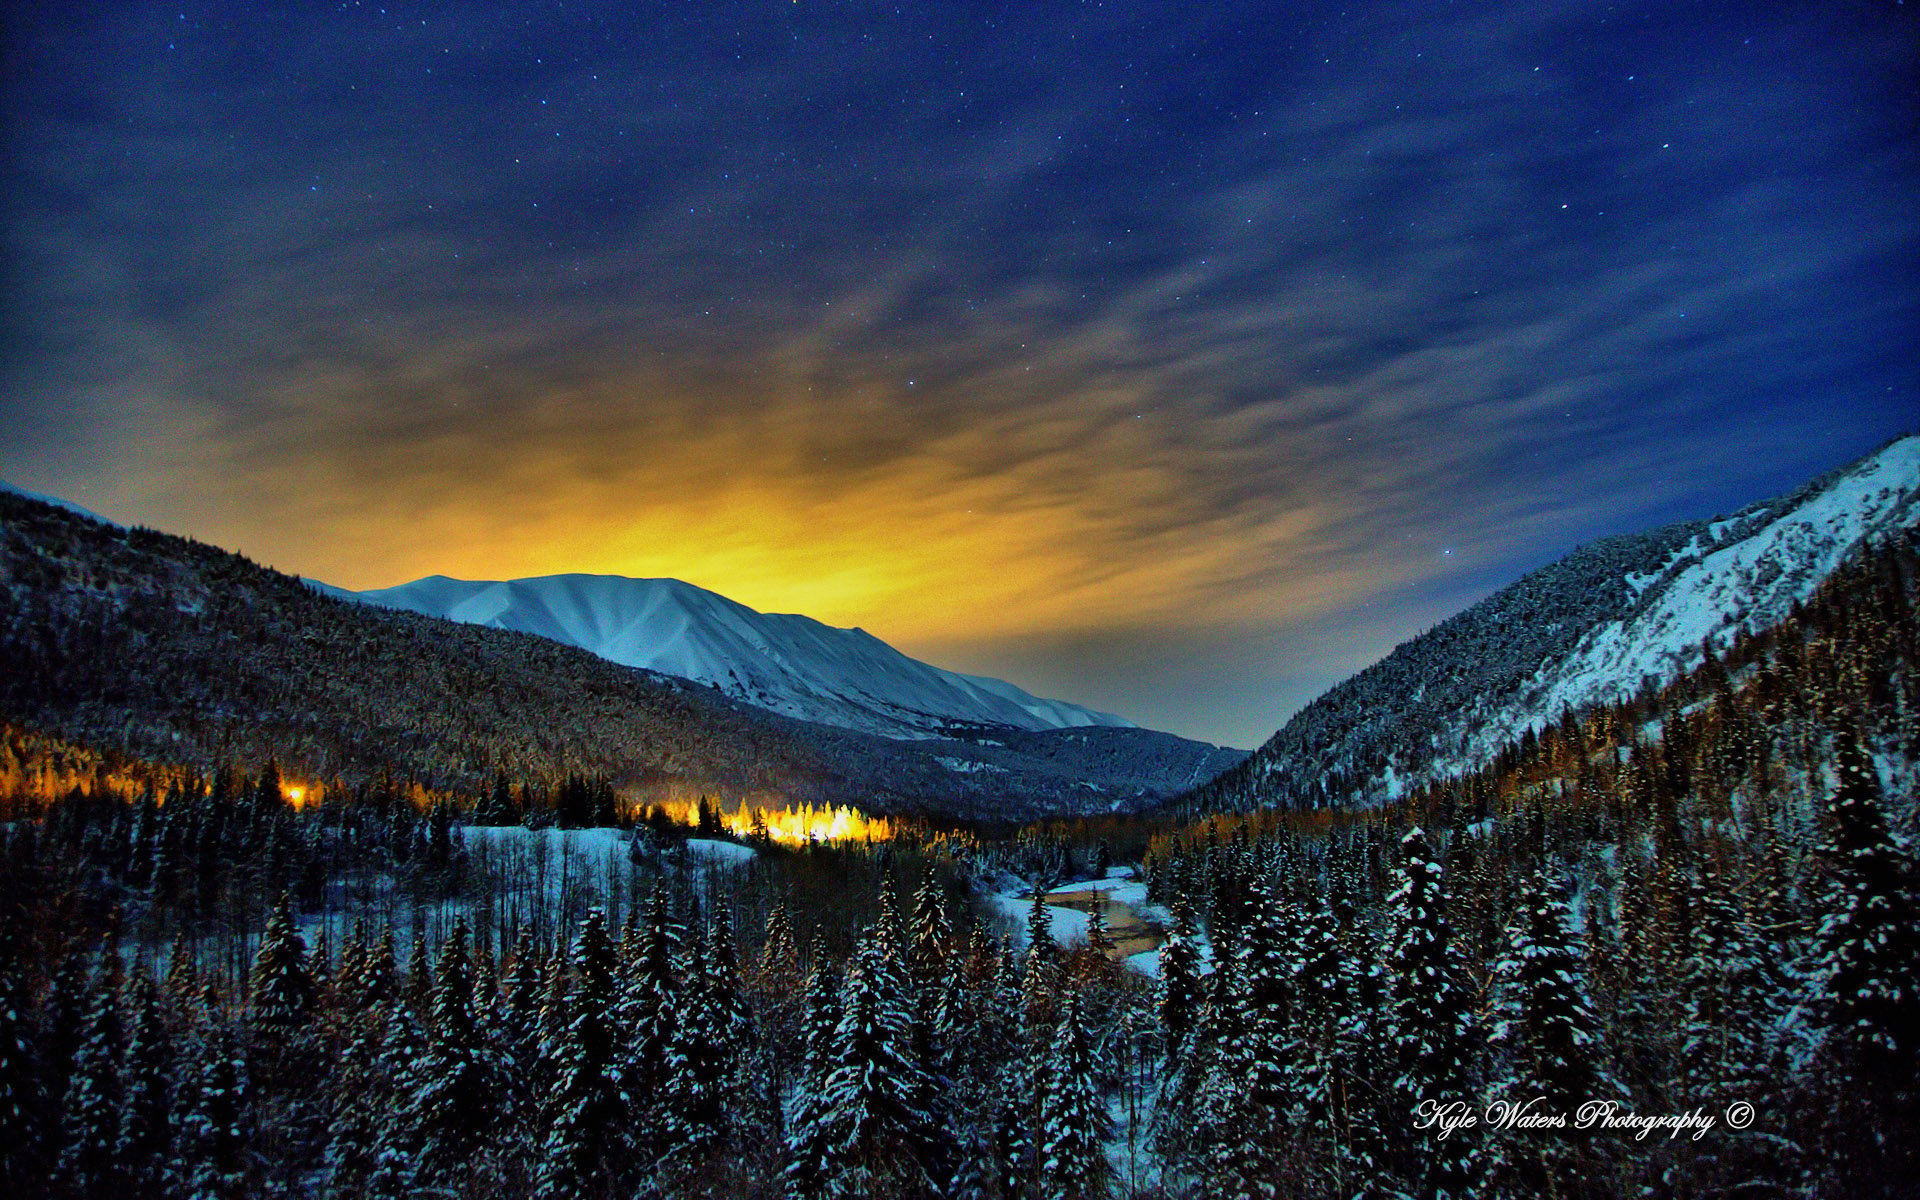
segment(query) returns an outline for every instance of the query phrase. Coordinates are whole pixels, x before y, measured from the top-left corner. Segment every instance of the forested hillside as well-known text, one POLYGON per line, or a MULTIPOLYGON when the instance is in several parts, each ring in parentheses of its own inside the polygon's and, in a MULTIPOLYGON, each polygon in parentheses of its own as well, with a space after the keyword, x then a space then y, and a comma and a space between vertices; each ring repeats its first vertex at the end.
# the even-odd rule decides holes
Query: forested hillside
POLYGON ((539 637, 439 620, 337 600, 228 552, 153 531, 113 526, 13 494, 0 495, 0 718, 99 750, 210 772, 234 761, 256 770, 270 758, 301 779, 364 783, 385 772, 436 790, 482 795, 498 773, 547 785, 573 774, 599 776, 639 799, 718 797, 767 805, 854 804, 875 812, 932 812, 1005 820, 1146 802, 1236 760, 1232 752, 1153 731, 1118 729, 1094 742, 1069 731, 1023 734, 1018 749, 984 726, 964 740, 905 743, 785 718, 730 700, 711 688, 610 662, 539 637))
POLYGON ((1684 674, 1740 637, 1765 630, 1788 616, 1836 567, 1870 543, 1920 526, 1920 437, 1903 437, 1857 463, 1723 519, 1686 522, 1639 534, 1602 539, 1532 573, 1396 648, 1384 659, 1334 687, 1298 713, 1247 761, 1191 794, 1193 811, 1392 800, 1422 783, 1482 767, 1504 744, 1559 720, 1567 709, 1622 700, 1684 674))

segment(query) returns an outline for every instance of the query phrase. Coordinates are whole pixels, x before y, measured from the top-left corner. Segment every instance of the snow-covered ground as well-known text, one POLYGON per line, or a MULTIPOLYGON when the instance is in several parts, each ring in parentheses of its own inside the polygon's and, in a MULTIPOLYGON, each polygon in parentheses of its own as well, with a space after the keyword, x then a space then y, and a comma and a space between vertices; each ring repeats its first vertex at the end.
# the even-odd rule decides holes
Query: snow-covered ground
MULTIPOLYGON (((604 873, 610 870, 625 871, 630 861, 631 832, 614 828, 559 829, 551 828, 535 830, 517 826, 458 826, 453 833, 470 853, 477 849, 507 854, 544 855, 556 863, 563 855, 574 866, 604 873)), ((716 866, 736 866, 751 860, 757 853, 750 847, 723 840, 688 838, 682 844, 686 853, 716 866)))
MULTIPOLYGON (((1171 918, 1164 908, 1148 903, 1146 882, 1132 878, 1129 868, 1113 867, 1105 879, 1076 881, 1060 885, 1047 893, 1101 892, 1110 901, 1124 906, 1146 921, 1157 922, 1163 927, 1170 925, 1171 918)), ((1027 921, 1032 902, 1030 891, 999 890, 988 894, 986 898, 996 915, 1002 918, 1012 944, 1021 952, 1027 947, 1027 921)), ((1052 937, 1059 944, 1065 946, 1085 941, 1088 935, 1089 913, 1051 904, 1047 906, 1052 937)), ((1131 967, 1157 979, 1159 972, 1159 949, 1128 956, 1125 961, 1131 967)))

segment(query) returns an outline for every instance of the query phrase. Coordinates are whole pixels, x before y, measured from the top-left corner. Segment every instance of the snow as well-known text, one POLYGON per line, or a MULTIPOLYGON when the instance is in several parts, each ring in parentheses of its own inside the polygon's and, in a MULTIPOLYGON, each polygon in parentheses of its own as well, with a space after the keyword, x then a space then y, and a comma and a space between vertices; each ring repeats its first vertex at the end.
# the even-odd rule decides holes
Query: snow
POLYGON ((55 497, 37 493, 0 480, 0 490, 28 499, 51 505, 115 528, 123 528, 119 524, 74 503, 55 497))
POLYGON ((957 773, 1005 772, 1005 768, 996 765, 973 760, 947 756, 936 756, 935 761, 957 773))
POLYGON ((712 860, 716 865, 739 866, 751 861, 756 855, 754 848, 727 841, 695 838, 690 838, 684 843, 688 853, 712 860))
POLYGON ((1147 904, 1147 886, 1144 882, 1111 876, 1102 880, 1091 880, 1064 884, 1052 890, 1058 892, 1098 891, 1105 894, 1109 900, 1137 909, 1147 904))
MULTIPOLYGON (((1053 888, 1049 895, 1065 892, 1103 892, 1108 900, 1131 909, 1144 919, 1168 925, 1172 920, 1163 908, 1149 903, 1146 882, 1131 878, 1130 867, 1113 867, 1105 879, 1076 881, 1053 888)), ((997 915, 1004 918, 1015 949, 1024 950, 1027 944, 1027 922, 1032 902, 1031 894, 1012 890, 1001 890, 986 894, 987 901, 997 915)), ((1089 914, 1055 905, 1047 905, 1051 932, 1055 942, 1064 946, 1085 941, 1088 935, 1089 914)), ((1124 960, 1127 965, 1152 978, 1159 976, 1159 949, 1130 955, 1124 960)))
POLYGON ((1484 721, 1467 757, 1475 761, 1532 727, 1537 728, 1566 709, 1631 697, 1647 675, 1664 682, 1698 665, 1703 642, 1724 650, 1742 628, 1765 629, 1785 619, 1795 602, 1804 602, 1861 543, 1892 530, 1920 525, 1920 437, 1906 437, 1863 462, 1792 511, 1721 546, 1719 539, 1742 528, 1740 515, 1712 523, 1709 545, 1696 536, 1653 575, 1627 575, 1622 582, 1643 602, 1622 619, 1593 629, 1564 661, 1544 667, 1519 701, 1484 721))
MULTIPOLYGON (((553 828, 534 830, 519 826, 455 826, 454 835, 469 852, 484 848, 494 859, 542 859, 553 864, 567 863, 567 871, 552 870, 552 887, 557 889, 565 876, 603 880, 624 879, 631 866, 630 831, 612 828, 561 829, 553 828)), ((685 853, 719 869, 738 867, 756 857, 753 848, 722 840, 690 838, 683 842, 685 853)))
POLYGON ((398 586, 356 593, 319 585, 326 594, 452 620, 529 633, 581 648, 613 662, 707 683, 738 700, 793 717, 893 737, 936 737, 953 720, 1039 730, 1095 725, 1131 727, 1123 718, 1060 701, 1036 697, 1005 681, 947 671, 916 661, 862 630, 834 628, 802 615, 766 614, 680 580, 570 574, 501 581, 466 581, 435 575, 398 586))
MULTIPOLYGON (((1031 907, 1031 897, 993 893, 987 899, 997 913, 1007 918, 1011 924, 1011 939, 1016 949, 1025 950, 1027 943, 1027 920, 1031 907)), ((1051 921, 1050 929, 1054 940, 1062 946, 1086 940, 1089 921, 1088 914, 1050 904, 1047 908, 1051 921)))

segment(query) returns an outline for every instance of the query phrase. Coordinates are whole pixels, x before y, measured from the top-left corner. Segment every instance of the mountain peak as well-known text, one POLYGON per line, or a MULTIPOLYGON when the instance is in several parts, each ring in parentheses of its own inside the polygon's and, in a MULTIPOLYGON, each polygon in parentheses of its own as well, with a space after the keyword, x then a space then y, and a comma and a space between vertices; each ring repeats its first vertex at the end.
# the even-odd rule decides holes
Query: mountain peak
POLYGON ((933 737, 961 728, 985 725, 1035 731, 1083 726, 1132 727, 1124 718, 1058 700, 1037 697, 1005 681, 947 671, 912 659, 860 628, 838 629, 802 615, 763 613, 686 581, 572 573, 500 581, 458 580, 437 574, 393 587, 354 593, 324 587, 330 594, 462 622, 531 633, 584 649, 610 661, 704 682, 739 700, 801 719, 897 738, 933 737))

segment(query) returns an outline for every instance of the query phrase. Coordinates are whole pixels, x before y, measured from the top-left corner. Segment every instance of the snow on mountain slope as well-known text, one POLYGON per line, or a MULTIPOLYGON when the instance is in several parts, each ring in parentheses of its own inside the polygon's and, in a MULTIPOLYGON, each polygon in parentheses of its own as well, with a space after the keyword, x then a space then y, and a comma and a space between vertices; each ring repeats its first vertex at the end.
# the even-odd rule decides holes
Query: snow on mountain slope
POLYGON ((1131 727, 1125 719, 1060 701, 1036 697, 1007 682, 946 671, 910 658, 861 629, 837 629, 800 615, 765 614, 682 581, 571 574, 505 581, 466 581, 434 576, 389 588, 354 593, 320 585, 331 594, 467 623, 531 633, 579 647, 615 662, 709 683, 734 698, 793 717, 893 737, 935 737, 956 725, 988 724, 1035 730, 1094 725, 1131 727))
POLYGON ((1704 553, 1696 537, 1657 578, 1636 589, 1641 602, 1631 614, 1593 629, 1566 660, 1543 667, 1523 704, 1505 713, 1488 734, 1503 740, 1564 709, 1627 698, 1647 675, 1665 682, 1701 664, 1704 643, 1723 651, 1741 630, 1756 632, 1779 623, 1859 546, 1876 535, 1920 524, 1920 436, 1899 441, 1855 466, 1797 508, 1741 537, 1739 517, 1712 523, 1710 533, 1716 548, 1704 553))
POLYGON ((109 526, 120 527, 117 523, 69 501, 31 491, 0 480, 0 490, 11 494, 57 507, 109 526))
POLYGON ((1909 436, 1799 489, 1725 517, 1603 539, 1533 572, 1408 642, 1307 705, 1248 760, 1188 796, 1201 809, 1386 801, 1423 782, 1480 766, 1505 744, 1582 706, 1628 698, 1649 679, 1662 685, 1701 664, 1704 644, 1723 650, 1741 632, 1774 627, 1863 545, 1920 524, 1920 437, 1909 436))

